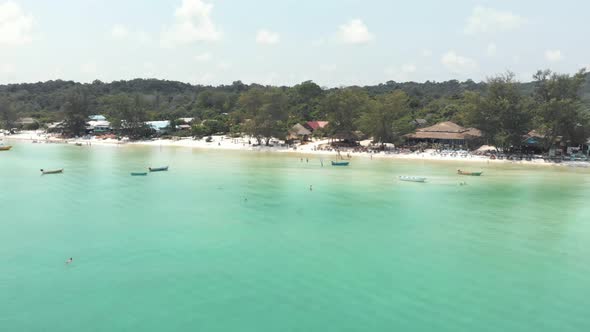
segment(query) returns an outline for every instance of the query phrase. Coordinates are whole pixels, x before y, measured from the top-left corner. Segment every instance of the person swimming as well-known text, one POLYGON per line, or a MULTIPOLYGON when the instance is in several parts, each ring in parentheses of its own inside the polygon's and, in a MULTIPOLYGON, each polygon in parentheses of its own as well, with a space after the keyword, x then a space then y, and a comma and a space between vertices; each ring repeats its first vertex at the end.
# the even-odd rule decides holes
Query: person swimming
POLYGON ((72 263, 73 262, 73 258, 71 256, 70 258, 66 260, 65 264, 67 265, 72 263))
POLYGON ((311 191, 313 191, 313 188, 311 184, 309 187, 310 192, 311 191))

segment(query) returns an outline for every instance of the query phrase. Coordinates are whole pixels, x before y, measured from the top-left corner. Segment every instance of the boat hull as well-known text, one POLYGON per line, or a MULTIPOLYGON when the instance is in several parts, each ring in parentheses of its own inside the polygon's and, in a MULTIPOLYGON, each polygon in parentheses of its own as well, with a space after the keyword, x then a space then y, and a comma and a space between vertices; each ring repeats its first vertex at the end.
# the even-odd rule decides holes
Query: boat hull
POLYGON ((149 174, 146 172, 131 172, 131 176, 146 176, 149 174))
POLYGON ((407 176, 400 176, 399 179, 400 181, 411 182, 422 183, 426 182, 426 178, 425 177, 407 176))
POLYGON ((334 166, 349 166, 349 163, 351 162, 343 162, 331 161, 331 165, 334 166))
POLYGON ((149 170, 151 172, 157 172, 168 171, 168 166, 164 167, 152 168, 150 166, 149 170))
POLYGON ((0 151, 7 151, 11 149, 13 147, 11 146, 0 146, 0 151))
POLYGON ((41 170, 42 174, 42 175, 59 174, 63 173, 64 170, 63 169, 60 169, 56 170, 41 170))
POLYGON ((484 173, 482 172, 468 172, 460 171, 459 169, 458 173, 459 175, 470 176, 480 176, 484 173))

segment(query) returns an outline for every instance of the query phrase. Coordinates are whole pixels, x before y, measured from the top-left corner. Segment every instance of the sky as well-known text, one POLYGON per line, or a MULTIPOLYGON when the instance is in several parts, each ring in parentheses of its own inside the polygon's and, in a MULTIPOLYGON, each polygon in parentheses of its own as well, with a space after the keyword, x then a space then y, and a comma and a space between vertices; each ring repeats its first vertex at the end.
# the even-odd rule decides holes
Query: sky
POLYGON ((98 79, 104 82, 137 78, 155 78, 207 85, 230 84, 234 81, 275 85, 291 85, 310 80, 327 87, 379 84, 390 80, 416 82, 472 79, 476 81, 510 70, 522 81, 529 81, 536 70, 548 68, 568 74, 590 66, 589 19, 590 1, 570 0, 500 0, 494 1, 446 0, 194 0, 0 0, 0 83, 34 82, 59 79, 89 82, 98 79))

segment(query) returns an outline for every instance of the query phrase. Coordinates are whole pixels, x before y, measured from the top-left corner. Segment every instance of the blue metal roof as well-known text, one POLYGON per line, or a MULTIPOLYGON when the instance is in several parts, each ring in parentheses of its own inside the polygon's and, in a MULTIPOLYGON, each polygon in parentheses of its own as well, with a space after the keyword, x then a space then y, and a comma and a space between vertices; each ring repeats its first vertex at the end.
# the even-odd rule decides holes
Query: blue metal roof
POLYGON ((106 117, 102 115, 93 115, 89 116, 89 119, 95 121, 105 121, 106 119, 106 117))

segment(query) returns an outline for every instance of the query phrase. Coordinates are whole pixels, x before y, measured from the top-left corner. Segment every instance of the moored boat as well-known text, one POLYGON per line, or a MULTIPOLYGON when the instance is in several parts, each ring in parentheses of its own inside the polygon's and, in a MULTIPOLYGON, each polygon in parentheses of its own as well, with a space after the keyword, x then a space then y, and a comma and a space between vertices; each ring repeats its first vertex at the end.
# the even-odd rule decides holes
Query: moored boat
POLYGON ((13 147, 11 146, 6 146, 0 145, 0 151, 7 151, 11 149, 13 147))
POLYGON ((334 166, 349 166, 349 163, 351 162, 345 161, 331 161, 331 165, 334 166))
POLYGON ((164 171, 168 171, 169 166, 166 166, 162 167, 158 167, 154 168, 150 167, 148 168, 150 172, 157 172, 164 171))
POLYGON ((428 179, 424 177, 412 176, 399 176, 399 180, 401 181, 412 182, 416 182, 423 183, 428 179))
POLYGON ((470 172, 459 170, 457 171, 459 175, 474 176, 480 176, 484 173, 482 172, 470 172))
POLYGON ((147 176, 148 172, 131 172, 131 176, 147 176))
POLYGON ((53 174, 59 174, 63 173, 64 169, 62 168, 63 169, 48 170, 40 169, 40 170, 42 173, 42 175, 53 174))

